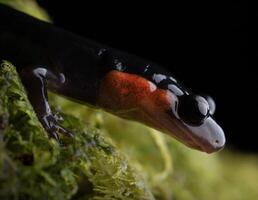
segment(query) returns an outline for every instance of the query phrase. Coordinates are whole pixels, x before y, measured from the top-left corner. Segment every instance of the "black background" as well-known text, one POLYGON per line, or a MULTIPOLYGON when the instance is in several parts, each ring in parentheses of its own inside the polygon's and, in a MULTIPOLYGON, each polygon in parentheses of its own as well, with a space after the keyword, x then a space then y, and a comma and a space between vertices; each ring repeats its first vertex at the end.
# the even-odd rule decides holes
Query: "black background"
POLYGON ((210 94, 215 99, 217 106, 215 117, 224 129, 230 147, 246 151, 258 151, 255 122, 257 117, 250 114, 255 114, 256 104, 255 97, 257 86, 256 73, 252 72, 251 66, 248 62, 248 32, 247 28, 248 18, 248 7, 247 2, 228 1, 214 2, 201 2, 163 3, 155 3, 147 2, 137 3, 122 1, 118 3, 103 2, 87 3, 89 1, 74 1, 71 5, 71 1, 48 1, 38 0, 41 6, 47 9, 56 25, 83 36, 154 61, 172 70, 176 77, 194 92, 210 94))

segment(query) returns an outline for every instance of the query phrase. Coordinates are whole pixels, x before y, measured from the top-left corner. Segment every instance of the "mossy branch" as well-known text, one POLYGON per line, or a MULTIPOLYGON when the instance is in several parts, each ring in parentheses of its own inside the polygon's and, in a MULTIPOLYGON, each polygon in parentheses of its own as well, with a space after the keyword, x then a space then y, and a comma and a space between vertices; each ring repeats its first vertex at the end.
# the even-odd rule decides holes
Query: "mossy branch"
POLYGON ((0 199, 60 199, 94 199, 98 200, 117 199, 153 199, 152 195, 142 179, 132 168, 116 148, 107 142, 95 129, 84 127, 79 120, 74 117, 63 114, 64 120, 63 125, 76 133, 75 139, 61 138, 64 144, 61 146, 53 140, 49 140, 44 130, 38 120, 29 102, 25 91, 13 66, 7 62, 2 62, 0 66, 0 124, 1 130, 0 134, 1 138, 0 145, 1 150, 0 155, 0 199))

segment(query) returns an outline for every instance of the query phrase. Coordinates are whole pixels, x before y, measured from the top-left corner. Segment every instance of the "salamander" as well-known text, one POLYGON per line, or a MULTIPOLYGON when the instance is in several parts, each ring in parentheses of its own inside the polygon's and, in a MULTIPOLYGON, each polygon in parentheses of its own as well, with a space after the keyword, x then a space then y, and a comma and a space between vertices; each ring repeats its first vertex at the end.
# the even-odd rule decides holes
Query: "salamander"
POLYGON ((60 125, 57 118, 51 110, 48 102, 47 89, 76 101, 99 108, 125 119, 137 121, 172 136, 184 144, 194 149, 210 153, 217 151, 223 148, 225 144, 225 137, 222 129, 213 118, 215 110, 215 103, 211 97, 194 94, 183 86, 173 77, 172 73, 158 64, 82 37, 57 27, 50 23, 44 22, 26 14, 0 4, 0 58, 11 61, 15 65, 28 94, 29 99, 39 119, 49 136, 59 140, 59 133, 70 136, 74 135, 60 125))

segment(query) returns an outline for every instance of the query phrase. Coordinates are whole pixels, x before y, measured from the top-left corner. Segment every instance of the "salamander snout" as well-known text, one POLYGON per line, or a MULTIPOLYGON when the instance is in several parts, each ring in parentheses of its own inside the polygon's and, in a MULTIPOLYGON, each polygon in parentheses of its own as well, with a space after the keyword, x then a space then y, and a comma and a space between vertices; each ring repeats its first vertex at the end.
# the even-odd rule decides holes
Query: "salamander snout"
POLYGON ((215 103, 211 97, 207 96, 203 96, 188 94, 184 94, 186 95, 179 96, 177 101, 174 112, 179 121, 177 124, 181 131, 180 137, 184 136, 183 142, 192 147, 196 149, 210 153, 217 151, 223 148, 225 144, 225 138, 223 130, 221 128, 212 117, 215 111, 215 103))

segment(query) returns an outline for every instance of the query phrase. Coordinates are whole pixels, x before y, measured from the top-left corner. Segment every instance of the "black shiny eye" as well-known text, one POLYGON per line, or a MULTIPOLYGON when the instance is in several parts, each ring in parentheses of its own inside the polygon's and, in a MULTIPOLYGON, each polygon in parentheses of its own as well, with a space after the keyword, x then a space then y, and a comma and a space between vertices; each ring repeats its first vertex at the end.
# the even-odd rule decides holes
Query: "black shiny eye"
POLYGON ((205 98, 201 97, 202 96, 190 95, 184 95, 179 98, 179 99, 177 111, 178 115, 182 121, 186 123, 187 124, 195 126, 201 125, 204 121, 209 115, 209 105, 205 98))

